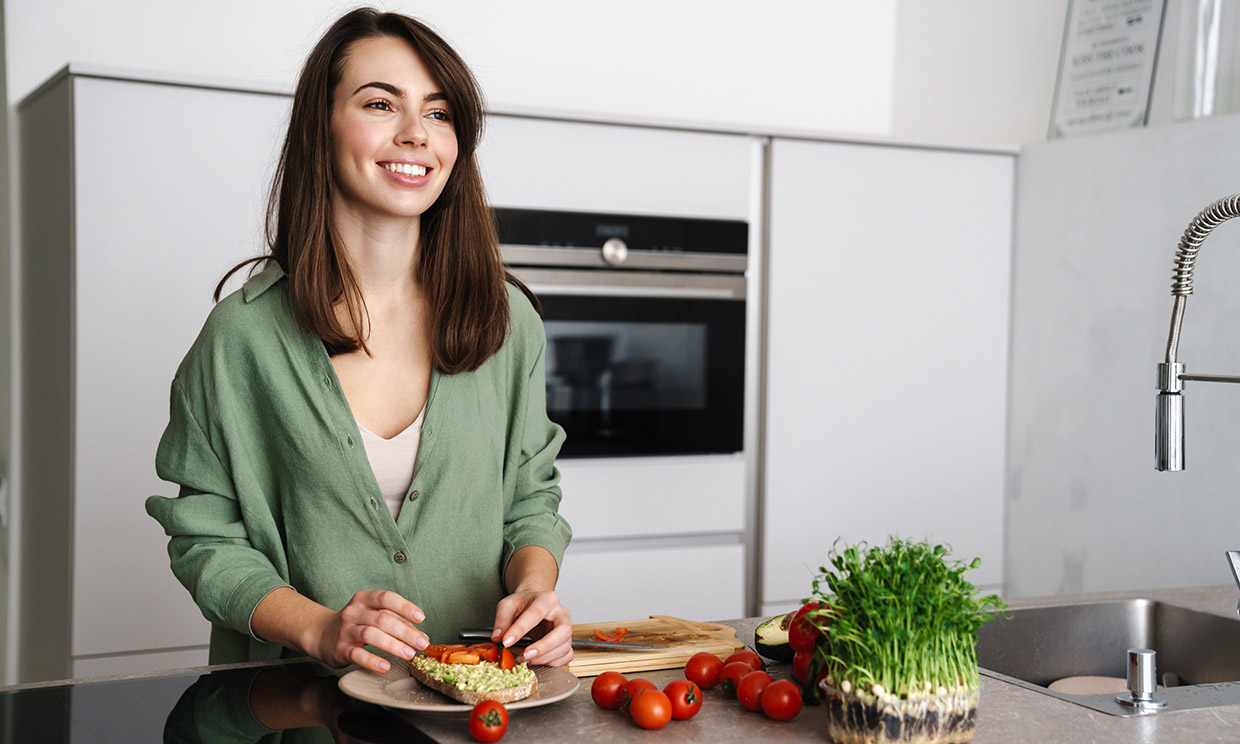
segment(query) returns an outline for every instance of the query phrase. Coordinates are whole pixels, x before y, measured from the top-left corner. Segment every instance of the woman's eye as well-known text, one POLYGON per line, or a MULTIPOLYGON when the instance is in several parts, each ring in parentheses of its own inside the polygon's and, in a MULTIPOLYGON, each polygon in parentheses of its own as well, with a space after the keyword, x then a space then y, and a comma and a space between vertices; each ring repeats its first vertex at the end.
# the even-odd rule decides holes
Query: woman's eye
POLYGON ((448 122, 452 122, 452 116, 448 111, 442 110, 435 110, 426 114, 430 117, 440 121, 448 122))
POLYGON ((367 103, 364 107, 379 110, 388 111, 392 110, 391 106, 388 101, 378 100, 367 103))

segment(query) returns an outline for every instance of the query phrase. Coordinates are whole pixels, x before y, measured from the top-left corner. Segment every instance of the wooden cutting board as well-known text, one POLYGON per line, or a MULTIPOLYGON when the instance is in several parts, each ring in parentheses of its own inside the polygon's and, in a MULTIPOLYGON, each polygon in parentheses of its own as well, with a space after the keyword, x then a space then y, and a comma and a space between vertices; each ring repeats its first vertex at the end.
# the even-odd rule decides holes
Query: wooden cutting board
POLYGON ((665 616, 654 615, 647 619, 608 623, 578 624, 573 625, 573 638, 597 640, 593 632, 596 628, 607 633, 623 626, 629 630, 621 642, 669 646, 665 649, 642 651, 575 648, 573 661, 568 666, 569 671, 580 677, 594 676, 609 670, 625 673, 682 667, 696 653, 705 651, 723 658, 745 645, 737 638, 735 629, 724 625, 691 621, 665 616))

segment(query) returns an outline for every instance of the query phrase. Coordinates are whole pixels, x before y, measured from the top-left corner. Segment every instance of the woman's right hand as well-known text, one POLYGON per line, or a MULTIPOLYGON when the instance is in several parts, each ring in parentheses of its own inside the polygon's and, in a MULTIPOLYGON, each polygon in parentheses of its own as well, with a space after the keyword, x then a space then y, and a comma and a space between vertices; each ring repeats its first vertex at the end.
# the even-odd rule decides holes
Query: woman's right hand
POLYGON ((419 607, 395 592, 386 590, 359 591, 340 611, 322 615, 315 623, 304 651, 334 669, 356 664, 381 674, 389 670, 390 664, 384 659, 363 648, 368 645, 402 659, 412 659, 416 649, 425 649, 429 643, 428 637, 414 626, 426 618, 419 607))

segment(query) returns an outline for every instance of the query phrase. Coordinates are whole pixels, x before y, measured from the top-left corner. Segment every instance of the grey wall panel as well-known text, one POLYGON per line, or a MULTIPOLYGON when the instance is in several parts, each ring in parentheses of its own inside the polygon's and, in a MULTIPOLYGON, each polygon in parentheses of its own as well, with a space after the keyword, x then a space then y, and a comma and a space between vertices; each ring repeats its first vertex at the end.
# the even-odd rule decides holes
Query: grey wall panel
MULTIPOLYGON (((1240 546, 1240 457, 1240 386, 1186 382, 1187 471, 1160 474, 1152 468, 1156 363, 1164 358, 1171 304, 1170 288, 1175 246, 1192 216, 1214 199, 1240 191, 1240 117, 1226 117, 1060 141, 1029 147, 1021 154, 1018 175, 1006 549, 1009 591, 1016 596, 1229 582, 1222 551, 1240 546)), ((1195 294, 1188 301, 1180 358, 1191 373, 1240 373, 1240 224, 1224 224, 1207 240, 1198 262, 1195 294)))

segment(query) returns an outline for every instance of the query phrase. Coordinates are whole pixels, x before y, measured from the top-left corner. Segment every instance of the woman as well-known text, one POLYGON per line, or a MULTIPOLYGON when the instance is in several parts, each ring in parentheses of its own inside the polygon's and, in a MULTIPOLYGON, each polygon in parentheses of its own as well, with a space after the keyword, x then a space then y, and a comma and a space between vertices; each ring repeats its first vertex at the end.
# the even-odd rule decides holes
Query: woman
POLYGON ((339 668, 353 662, 382 673, 389 662, 366 650, 367 644, 406 660, 429 641, 452 642, 461 627, 488 625, 506 646, 528 633, 538 636, 523 659, 560 666, 572 659, 570 614, 553 591, 570 529, 557 512, 560 495, 554 463, 564 432, 546 418, 542 326, 535 307, 502 266, 475 159, 483 113, 478 85, 460 57, 426 26, 406 17, 361 8, 339 19, 312 50, 300 78, 268 209, 268 244, 264 268, 215 307, 173 381, 170 420, 156 455, 159 477, 181 485, 177 499, 151 497, 146 509, 167 531, 172 568, 212 624, 211 663, 279 657, 283 647, 339 668))

